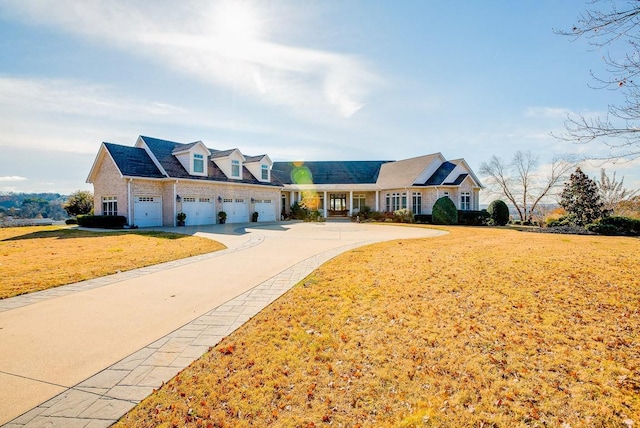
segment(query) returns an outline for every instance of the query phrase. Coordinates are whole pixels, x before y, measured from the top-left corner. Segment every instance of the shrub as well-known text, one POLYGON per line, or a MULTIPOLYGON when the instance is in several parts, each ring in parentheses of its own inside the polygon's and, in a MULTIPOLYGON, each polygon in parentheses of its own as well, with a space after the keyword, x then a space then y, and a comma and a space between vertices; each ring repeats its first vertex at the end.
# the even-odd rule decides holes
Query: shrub
POLYGON ((416 223, 432 223, 432 216, 427 214, 417 214, 413 216, 416 223))
POLYGON ((501 200, 495 200, 490 203, 487 209, 489 216, 489 224, 496 226, 502 226, 506 225, 509 221, 509 209, 506 203, 501 200))
POLYGON ((452 200, 449 197, 445 196, 438 199, 435 203, 433 207, 432 215, 432 219, 434 224, 439 224, 446 225, 457 224, 458 220, 458 212, 452 200))
POLYGON ((259 213, 257 212, 253 212, 252 215, 252 222, 256 222, 258 221, 259 213))
POLYGON ((394 211, 393 215, 394 221, 401 223, 413 223, 414 221, 414 217, 412 212, 405 208, 406 209, 402 209, 394 211))
POLYGON ((125 216, 115 216, 93 215, 79 215, 77 218, 78 225, 84 227, 95 228, 118 229, 123 228, 127 221, 125 216))
POLYGON ((309 211, 305 207, 301 206, 298 202, 294 202, 291 206, 291 217, 294 219, 300 220, 304 220, 308 217, 309 211))
POLYGON ((487 225, 489 218, 489 213, 485 210, 476 211, 470 210, 465 210, 461 211, 458 211, 458 224, 461 224, 471 226, 480 226, 487 225))
POLYGON ((599 220, 598 222, 590 224, 586 226, 587 230, 600 234, 607 235, 615 235, 638 236, 640 235, 640 220, 626 217, 614 216, 610 217, 606 217, 599 220))
POLYGON ((69 225, 78 224, 78 221, 74 218, 70 218, 65 220, 65 224, 69 225))

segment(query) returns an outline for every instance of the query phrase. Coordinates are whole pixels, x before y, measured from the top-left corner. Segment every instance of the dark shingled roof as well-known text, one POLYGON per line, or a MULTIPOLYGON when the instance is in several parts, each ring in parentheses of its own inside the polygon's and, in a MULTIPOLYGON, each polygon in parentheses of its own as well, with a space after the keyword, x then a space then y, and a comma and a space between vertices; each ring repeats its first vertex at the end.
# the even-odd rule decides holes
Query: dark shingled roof
POLYGON ((447 161, 440 165, 440 166, 424 184, 428 186, 431 185, 439 185, 443 184, 443 182, 456 166, 457 165, 447 161))
POLYGON ((121 173, 125 176, 133 176, 151 178, 163 178, 164 176, 154 163, 145 150, 140 148, 124 146, 105 142, 104 145, 116 164, 121 173))
POLYGON ((274 162, 272 169, 272 177, 285 184, 294 184, 292 178, 292 172, 297 165, 302 168, 307 167, 311 174, 313 183, 321 185, 328 184, 375 184, 377 180, 381 165, 390 161, 316 161, 314 162, 274 162))
MULTIPOLYGON (((210 159, 223 152, 209 149, 214 154, 208 160, 208 174, 206 177, 189 175, 177 158, 172 154, 177 150, 179 151, 193 144, 185 144, 143 136, 140 136, 170 177, 177 178, 214 181, 235 182, 239 182, 253 184, 280 186, 280 183, 274 180, 270 183, 259 182, 244 166, 242 171, 243 180, 235 180, 229 179, 215 163, 210 159)), ((230 155, 233 150, 223 151, 230 155)))
POLYGON ((465 173, 462 173, 464 174, 460 174, 452 183, 443 183, 447 185, 449 184, 456 185, 460 185, 469 174, 465 173))

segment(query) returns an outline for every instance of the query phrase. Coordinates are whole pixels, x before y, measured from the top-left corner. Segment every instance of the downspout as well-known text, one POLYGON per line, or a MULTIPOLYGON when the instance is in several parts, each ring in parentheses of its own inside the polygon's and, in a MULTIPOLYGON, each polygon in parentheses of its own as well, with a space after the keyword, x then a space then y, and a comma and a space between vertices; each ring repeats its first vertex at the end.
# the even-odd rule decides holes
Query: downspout
POLYGON ((132 180, 131 177, 128 181, 127 193, 128 205, 128 222, 130 226, 134 225, 132 219, 132 207, 131 186, 132 180))

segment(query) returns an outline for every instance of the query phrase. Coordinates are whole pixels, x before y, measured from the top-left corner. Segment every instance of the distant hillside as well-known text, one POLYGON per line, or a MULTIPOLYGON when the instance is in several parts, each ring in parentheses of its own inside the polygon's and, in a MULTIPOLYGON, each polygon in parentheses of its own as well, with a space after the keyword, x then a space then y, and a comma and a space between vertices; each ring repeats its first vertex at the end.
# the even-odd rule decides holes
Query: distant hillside
POLYGON ((7 217, 29 219, 40 218, 46 218, 54 220, 62 220, 69 217, 62 207, 67 200, 67 196, 56 193, 6 193, 0 192, 0 218, 5 218, 7 217))

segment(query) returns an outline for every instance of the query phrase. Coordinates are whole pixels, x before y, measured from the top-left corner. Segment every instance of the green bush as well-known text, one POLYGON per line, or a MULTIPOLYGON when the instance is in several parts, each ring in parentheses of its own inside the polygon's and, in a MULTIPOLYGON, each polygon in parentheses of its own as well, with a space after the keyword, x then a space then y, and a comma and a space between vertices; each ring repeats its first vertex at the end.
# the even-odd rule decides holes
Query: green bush
POLYGON ((605 235, 615 235, 636 236, 640 236, 640 220, 626 217, 613 216, 611 217, 606 217, 599 220, 598 222, 587 225, 586 228, 589 231, 605 235))
POLYGON ((77 218, 78 225, 83 227, 96 228, 119 229, 124 228, 124 226, 127 222, 126 217, 122 216, 115 216, 93 215, 78 215, 77 218))
POLYGON ((471 226, 483 226, 488 224, 489 218, 489 213, 485 210, 476 211, 474 210, 458 210, 458 224, 461 224, 471 226))
POLYGON ((78 224, 78 221, 74 218, 70 218, 65 220, 65 224, 69 225, 78 224))
POLYGON ((445 196, 438 199, 435 203, 433 207, 432 215, 432 219, 434 224, 448 225, 457 224, 458 222, 458 212, 456 207, 452 200, 449 197, 445 196))
POLYGON ((509 221, 510 214, 509 213, 509 209, 506 203, 501 200, 495 200, 490 203, 487 209, 489 216, 489 224, 495 226, 502 226, 506 225, 509 221))

